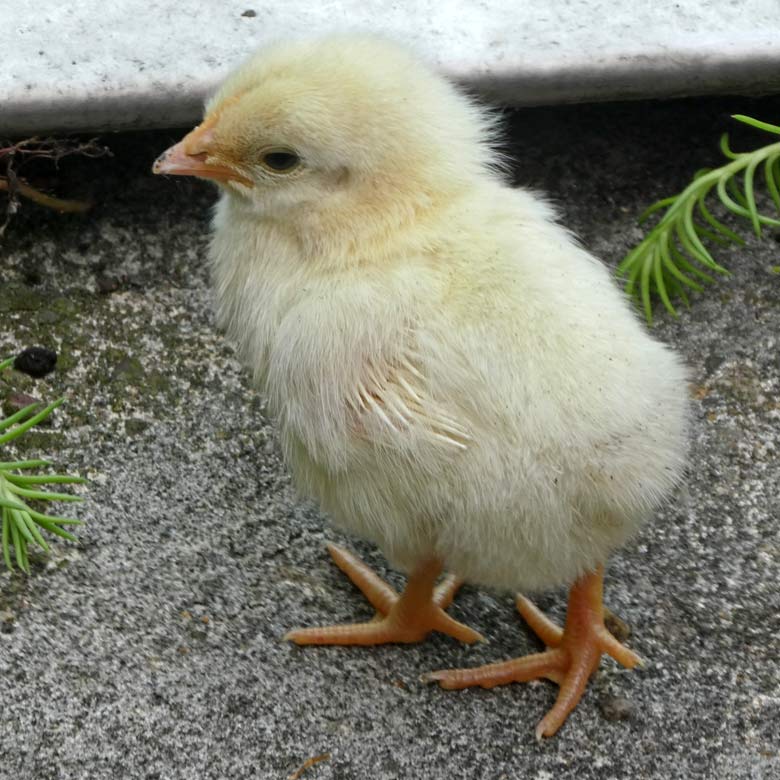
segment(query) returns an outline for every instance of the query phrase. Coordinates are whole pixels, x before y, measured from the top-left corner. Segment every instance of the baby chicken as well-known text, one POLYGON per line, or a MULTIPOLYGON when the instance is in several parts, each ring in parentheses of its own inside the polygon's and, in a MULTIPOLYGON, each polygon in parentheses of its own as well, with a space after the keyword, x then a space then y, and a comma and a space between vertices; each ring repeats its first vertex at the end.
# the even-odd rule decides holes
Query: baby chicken
POLYGON ((548 647, 545 652, 472 670, 441 671, 426 676, 447 688, 494 685, 545 677, 560 685, 557 701, 538 726, 537 736, 552 736, 576 705, 603 652, 630 668, 640 661, 603 626, 602 564, 674 490, 683 469, 686 434, 686 371, 675 354, 647 334, 607 270, 557 224, 551 206, 525 190, 509 188, 496 168, 494 119, 398 46, 372 37, 346 35, 273 46, 261 51, 235 71, 207 103, 204 122, 157 160, 154 172, 203 177, 220 185, 210 252, 221 324, 236 343, 278 424, 283 452, 297 482, 343 528, 372 541, 410 577, 400 596, 344 549, 330 548, 336 562, 365 594, 381 618, 367 623, 292 631, 287 637, 298 644, 369 644, 419 641, 434 629, 471 643, 480 635, 445 614, 460 581, 515 591, 571 584, 566 625, 560 629, 521 597, 518 610, 548 647), (459 577, 435 582, 445 568, 459 577))

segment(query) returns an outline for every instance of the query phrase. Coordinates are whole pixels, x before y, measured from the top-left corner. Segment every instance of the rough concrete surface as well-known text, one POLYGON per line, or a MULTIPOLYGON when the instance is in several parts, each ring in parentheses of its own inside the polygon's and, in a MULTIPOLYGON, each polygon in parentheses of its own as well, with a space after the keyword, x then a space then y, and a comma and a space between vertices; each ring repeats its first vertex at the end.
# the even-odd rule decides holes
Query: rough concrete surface
POLYGON ((157 128, 195 122, 204 98, 236 64, 256 48, 281 38, 348 30, 369 31, 399 39, 452 76, 516 105, 556 104, 560 102, 745 92, 771 94, 780 91, 780 6, 776 0, 660 0, 642 4, 630 0, 550 0, 542 5, 492 0, 342 0, 318 3, 307 0, 143 0, 61 2, 57 0, 4 0, 0 5, 0 51, 4 52, 0 80, 0 134, 54 130, 157 128))
MULTIPOLYGON (((695 419, 690 474, 686 487, 643 533, 609 562, 605 601, 632 628, 628 644, 646 659, 646 667, 630 673, 605 659, 578 709, 555 738, 537 745, 532 729, 555 698, 551 683, 449 692, 417 682, 425 670, 493 661, 540 649, 514 612, 512 595, 463 588, 452 614, 485 633, 490 642, 470 649, 440 635, 416 646, 298 649, 280 639, 288 628, 370 616, 365 601, 328 560, 323 543, 336 539, 362 554, 396 585, 401 581, 370 546, 338 536, 316 509, 298 499, 290 487, 262 403, 213 325, 205 257, 212 188, 199 182, 153 178, 148 167, 176 132, 105 137, 116 156, 107 160, 64 160, 56 183, 59 194, 93 196, 97 206, 86 216, 60 216, 24 202, 0 246, 0 355, 37 343, 60 350, 60 369, 42 381, 9 376, 4 383, 48 399, 67 395, 53 428, 31 436, 28 448, 90 478, 78 544, 57 544, 51 557, 36 556, 31 576, 0 573, 0 776, 5 780, 143 780, 287 778, 308 758, 328 752, 331 757, 304 771, 303 780, 635 778, 780 778, 780 531, 779 404, 780 252, 776 235, 717 255, 735 274, 700 294, 676 322, 659 310, 657 334, 680 349, 693 368, 695 419)), ((545 190, 558 202, 563 218, 604 261, 614 264, 641 235, 634 218, 651 200, 680 190, 695 169, 720 163, 716 140, 734 110, 776 120, 780 100, 734 99, 528 110, 507 115, 518 183, 545 190)), ((536 595, 539 604, 561 619, 565 604, 563 591, 536 595)), ((759 145, 765 138, 747 129, 736 132, 735 147, 759 145)))

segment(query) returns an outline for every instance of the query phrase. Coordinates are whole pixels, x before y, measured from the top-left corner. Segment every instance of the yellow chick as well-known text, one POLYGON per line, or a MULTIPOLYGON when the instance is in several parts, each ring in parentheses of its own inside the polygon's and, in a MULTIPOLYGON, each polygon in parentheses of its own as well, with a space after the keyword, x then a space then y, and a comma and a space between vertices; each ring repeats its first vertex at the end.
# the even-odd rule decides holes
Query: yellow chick
POLYGON ((295 630, 287 637, 298 644, 370 644, 419 641, 434 629, 471 643, 481 636, 445 613, 460 581, 513 591, 571 585, 566 622, 562 630, 521 597, 519 612, 549 648, 545 652, 476 669, 435 672, 426 677, 448 688, 494 685, 543 677, 560 684, 558 700, 538 726, 537 736, 552 736, 575 707, 604 652, 630 668, 640 661, 603 626, 602 566, 670 494, 683 472, 687 425, 686 370, 674 353, 648 335, 607 270, 558 225, 548 203, 525 190, 509 188, 496 166, 494 118, 401 48, 373 37, 348 35, 278 45, 262 50, 235 71, 207 103, 204 122, 157 160, 154 172, 204 177, 220 184, 210 251, 220 322, 235 343, 277 422, 284 454, 298 484, 343 528, 376 543, 394 565, 409 573, 408 585, 400 596, 347 551, 331 546, 331 554, 378 611, 380 619, 362 624, 295 630), (436 588, 443 570, 456 574, 436 588))

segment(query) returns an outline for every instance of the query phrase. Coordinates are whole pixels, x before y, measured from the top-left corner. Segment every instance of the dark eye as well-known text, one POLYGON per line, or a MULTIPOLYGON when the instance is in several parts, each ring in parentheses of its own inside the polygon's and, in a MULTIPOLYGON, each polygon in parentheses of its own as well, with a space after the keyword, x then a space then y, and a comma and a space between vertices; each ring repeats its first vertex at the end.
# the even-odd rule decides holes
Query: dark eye
POLYGON ((275 172, 289 172, 296 168, 300 163, 300 157, 293 151, 286 149, 275 149, 265 153, 262 157, 263 164, 269 169, 275 172))

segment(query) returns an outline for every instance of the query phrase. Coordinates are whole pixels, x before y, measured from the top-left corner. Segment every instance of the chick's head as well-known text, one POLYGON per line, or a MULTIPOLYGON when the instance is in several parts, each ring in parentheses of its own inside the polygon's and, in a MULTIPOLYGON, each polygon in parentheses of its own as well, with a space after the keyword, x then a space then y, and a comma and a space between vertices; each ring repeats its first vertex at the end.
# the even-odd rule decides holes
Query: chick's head
POLYGON ((413 209, 468 185, 475 175, 487 173, 495 156, 491 148, 492 118, 401 48, 378 38, 359 36, 336 36, 318 40, 277 45, 259 52, 230 75, 207 103, 203 122, 155 162, 155 173, 193 175, 217 181, 225 191, 259 214, 306 212, 357 206, 383 208, 389 199, 413 209))

